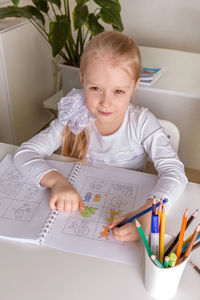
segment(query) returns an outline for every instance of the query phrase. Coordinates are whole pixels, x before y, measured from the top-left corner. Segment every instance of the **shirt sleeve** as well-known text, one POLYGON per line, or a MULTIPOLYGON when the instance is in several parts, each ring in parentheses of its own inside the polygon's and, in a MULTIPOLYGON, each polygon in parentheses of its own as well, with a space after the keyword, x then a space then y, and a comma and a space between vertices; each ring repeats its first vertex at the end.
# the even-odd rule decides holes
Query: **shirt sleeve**
POLYGON ((188 181, 184 171, 184 166, 180 160, 177 154, 174 150, 171 145, 168 137, 167 137, 155 116, 146 109, 144 109, 141 114, 138 120, 139 138, 140 138, 144 148, 147 153, 152 161, 154 166, 158 173, 158 179, 157 183, 154 188, 148 196, 150 198, 156 197, 156 199, 165 198, 169 199, 166 205, 167 211, 180 196, 184 190, 186 186, 188 181))
POLYGON ((48 128, 42 131, 26 142, 23 143, 17 150, 14 156, 13 160, 16 167, 26 176, 34 183, 38 185, 41 189, 40 181, 43 176, 50 171, 55 169, 48 165, 48 161, 45 161, 45 157, 50 156, 54 151, 58 149, 61 145, 62 132, 65 126, 57 120, 52 121, 48 128))

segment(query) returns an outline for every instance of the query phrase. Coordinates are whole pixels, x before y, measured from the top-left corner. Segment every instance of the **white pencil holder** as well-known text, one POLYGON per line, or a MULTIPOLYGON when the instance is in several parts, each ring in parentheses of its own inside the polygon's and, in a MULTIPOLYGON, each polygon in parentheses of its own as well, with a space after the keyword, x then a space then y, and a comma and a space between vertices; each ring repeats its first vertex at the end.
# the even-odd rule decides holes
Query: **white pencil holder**
MULTIPOLYGON (((153 297, 157 299, 165 300, 173 298, 175 295, 181 278, 185 267, 188 261, 189 257, 182 262, 180 263, 176 266, 175 267, 161 268, 156 265, 155 264, 149 256, 146 250, 145 251, 145 266, 144 281, 145 287, 149 294, 153 297)), ((165 234, 165 249, 166 249, 168 245, 172 239, 174 238, 170 235, 165 234)))

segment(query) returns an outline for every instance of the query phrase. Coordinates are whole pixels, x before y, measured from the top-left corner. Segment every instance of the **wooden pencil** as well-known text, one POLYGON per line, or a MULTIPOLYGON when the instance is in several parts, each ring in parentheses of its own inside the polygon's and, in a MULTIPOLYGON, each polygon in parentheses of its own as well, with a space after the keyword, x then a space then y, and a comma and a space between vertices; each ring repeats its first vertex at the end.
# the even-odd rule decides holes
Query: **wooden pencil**
POLYGON ((188 209, 187 207, 186 209, 183 217, 181 229, 179 237, 177 250, 176 253, 177 256, 176 265, 180 264, 179 263, 181 252, 182 247, 183 243, 184 235, 187 223, 188 209))

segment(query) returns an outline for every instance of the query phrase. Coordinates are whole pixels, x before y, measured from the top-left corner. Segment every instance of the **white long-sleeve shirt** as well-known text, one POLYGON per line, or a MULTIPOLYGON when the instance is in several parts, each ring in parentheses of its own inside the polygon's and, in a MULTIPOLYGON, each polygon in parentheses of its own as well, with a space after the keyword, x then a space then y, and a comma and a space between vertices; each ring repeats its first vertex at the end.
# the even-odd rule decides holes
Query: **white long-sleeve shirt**
POLYGON ((50 126, 20 146, 17 151, 14 157, 14 163, 19 169, 35 183, 39 186, 41 178, 47 173, 52 170, 45 159, 61 146, 61 139, 63 130, 66 124, 77 127, 82 127, 87 126, 89 138, 89 144, 86 157, 89 164, 103 164, 143 171, 146 162, 147 154, 151 158, 158 173, 158 180, 156 185, 147 198, 157 197, 155 199, 168 198, 167 211, 181 194, 185 188, 187 181, 184 171, 184 167, 173 148, 172 148, 168 139, 155 116, 147 109, 130 104, 127 110, 122 124, 118 131, 111 135, 107 136, 101 136, 95 125, 95 120, 89 115, 84 103, 84 96, 83 91, 74 89, 65 97, 60 100, 62 105, 58 105, 59 111, 58 118, 51 122, 50 126), (65 115, 70 116, 65 119, 65 115))

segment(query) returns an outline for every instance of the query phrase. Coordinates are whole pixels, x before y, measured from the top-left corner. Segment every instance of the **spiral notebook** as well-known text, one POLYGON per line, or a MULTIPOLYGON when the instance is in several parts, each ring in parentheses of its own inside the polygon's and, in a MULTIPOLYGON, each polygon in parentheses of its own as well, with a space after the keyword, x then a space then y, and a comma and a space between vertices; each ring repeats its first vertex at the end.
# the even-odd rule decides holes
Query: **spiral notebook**
POLYGON ((36 244, 71 252, 105 259, 138 265, 141 261, 142 254, 140 242, 120 242, 114 239, 111 234, 106 229, 108 224, 112 222, 112 219, 125 213, 136 209, 144 203, 148 194, 156 184, 157 180, 157 176, 115 167, 97 167, 84 165, 79 162, 65 162, 48 160, 48 163, 59 171, 78 191, 84 201, 85 210, 67 213, 65 212, 59 213, 55 210, 51 211, 47 203, 51 192, 46 188, 40 189, 35 185, 17 169, 13 164, 11 155, 7 155, 0 164, 0 238, 36 244))

